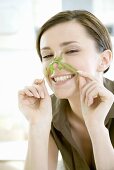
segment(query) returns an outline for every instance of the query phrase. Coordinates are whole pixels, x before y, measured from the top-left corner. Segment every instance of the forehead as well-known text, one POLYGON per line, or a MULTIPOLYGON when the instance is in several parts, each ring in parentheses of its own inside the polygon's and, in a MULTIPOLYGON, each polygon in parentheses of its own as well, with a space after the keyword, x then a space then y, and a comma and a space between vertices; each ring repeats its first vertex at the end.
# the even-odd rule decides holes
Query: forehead
POLYGON ((51 45, 57 43, 61 43, 67 41, 65 42, 70 41, 76 41, 83 44, 84 43, 88 41, 93 41, 92 39, 87 32, 84 26, 83 26, 79 23, 75 21, 69 21, 67 22, 58 24, 50 28, 46 31, 43 34, 41 38, 40 44, 40 48, 43 48, 44 46, 51 45))

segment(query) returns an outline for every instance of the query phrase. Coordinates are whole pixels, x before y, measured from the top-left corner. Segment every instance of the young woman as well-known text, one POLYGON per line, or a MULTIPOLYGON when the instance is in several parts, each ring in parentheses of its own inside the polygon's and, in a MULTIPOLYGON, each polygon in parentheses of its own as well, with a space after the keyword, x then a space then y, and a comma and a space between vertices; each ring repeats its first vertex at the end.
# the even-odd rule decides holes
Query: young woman
POLYGON ((75 10, 73 11, 67 11, 61 12, 54 16, 42 26, 37 39, 37 50, 42 62, 44 70, 46 70, 55 58, 63 57, 63 62, 68 64, 77 70, 77 75, 65 69, 60 69, 57 63, 53 65, 53 72, 48 72, 45 77, 54 94, 50 97, 46 88, 44 80, 35 80, 33 85, 27 87, 19 92, 19 108, 26 116, 29 122, 29 135, 27 159, 25 165, 25 170, 56 170, 57 165, 58 152, 60 149, 66 170, 114 170, 114 103, 114 82, 103 77, 103 73, 108 70, 112 59, 112 48, 109 35, 106 29, 103 25, 94 15, 87 11, 79 10, 75 10))

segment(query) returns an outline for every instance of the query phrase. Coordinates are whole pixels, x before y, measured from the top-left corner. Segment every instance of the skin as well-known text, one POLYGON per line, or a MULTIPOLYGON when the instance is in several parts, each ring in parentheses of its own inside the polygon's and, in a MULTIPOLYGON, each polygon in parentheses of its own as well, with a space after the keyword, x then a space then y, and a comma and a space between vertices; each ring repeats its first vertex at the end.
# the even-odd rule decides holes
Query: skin
MULTIPOLYGON (((63 55, 64 61, 65 62, 66 62, 78 69, 81 70, 88 72, 97 77, 98 76, 97 67, 99 60, 99 54, 96 50, 95 43, 91 38, 88 38, 88 36, 83 27, 82 27, 78 24, 71 22, 73 23, 67 24, 62 24, 49 29, 49 30, 44 33, 41 39, 41 53, 43 57, 47 56, 45 55, 50 55, 51 57, 43 58, 43 67, 45 68, 50 62, 53 58, 53 57, 60 56, 62 52, 63 55), (76 52, 72 52, 67 54, 68 50, 76 50, 76 52), (69 44, 67 45, 63 45, 61 44, 65 42, 69 42, 69 44), (67 25, 68 29, 65 29, 65 25, 67 25), (84 32, 86 36, 83 36, 82 32, 84 32), (45 47, 50 47, 46 50, 45 47), (71 32, 69 38, 69 31, 71 32), (58 36, 61 34, 62 32, 62 36, 58 36), (54 36, 56 38, 50 38, 54 36), (75 31, 76 27, 78 29, 75 31)), ((76 81, 75 77, 70 81, 59 87, 59 85, 57 86, 52 82, 50 76, 48 79, 48 83, 53 91, 54 91, 55 95, 60 98, 65 98, 69 99, 75 96, 73 95, 78 93, 74 93, 77 89, 76 81)), ((70 73, 68 71, 62 70, 63 71, 56 70, 56 75, 65 75, 70 73)))
MULTIPOLYGON (((114 169, 114 150, 112 146, 108 132, 104 125, 104 121, 114 101, 114 97, 112 93, 106 89, 103 85, 103 72, 110 64, 112 58, 112 54, 110 50, 107 50, 101 53, 96 49, 96 45, 94 40, 90 37, 86 31, 83 26, 78 23, 72 21, 56 25, 44 32, 41 38, 40 49, 41 47, 41 53, 43 60, 42 64, 44 69, 47 67, 54 57, 62 55, 65 62, 71 64, 73 67, 78 69, 78 75, 73 76, 72 78, 64 82, 59 82, 55 83, 52 79, 58 76, 62 76, 72 74, 65 70, 60 70, 56 67, 53 75, 49 75, 46 79, 49 85, 53 91, 56 96, 61 99, 64 98, 69 99, 70 107, 67 111, 67 117, 69 122, 71 126, 71 132, 75 142, 79 147, 82 154, 85 158, 88 164, 91 165, 91 152, 93 147, 94 156, 97 169, 100 170, 114 169), (101 129, 100 134, 97 132, 101 129), (102 133, 102 140, 100 135, 102 133), (84 146, 83 139, 85 144, 84 146), (107 150, 107 153, 104 151, 107 150), (104 164, 104 167, 101 166, 104 164)), ((57 157, 57 149, 53 139, 49 140, 49 136, 50 126, 52 118, 52 114, 50 97, 45 86, 44 81, 36 80, 33 85, 26 88, 19 92, 19 105, 20 109, 25 115, 28 119, 30 123, 30 128, 31 129, 29 136, 31 140, 29 140, 35 143, 34 147, 36 148, 40 146, 42 149, 41 154, 36 151, 32 154, 35 158, 31 160, 35 165, 34 170, 39 169, 37 168, 47 170, 48 168, 54 170, 56 169, 56 158, 54 159, 53 157, 57 157), (42 124, 44 124, 43 128, 45 133, 44 132, 41 136, 40 144, 33 132, 35 131, 39 132, 41 130, 42 124), (54 149, 50 152, 52 145, 54 149), (49 155, 46 153, 49 148, 49 155), (41 142, 45 140, 44 144, 41 142), (45 151, 43 148, 45 144, 45 151), (43 159, 43 165, 41 160, 41 159, 43 159), (36 158, 38 158, 36 162, 36 158)), ((31 144, 30 146, 31 150, 35 150, 31 144)), ((28 154, 29 158, 31 156, 30 151, 28 154)), ((26 161, 26 165, 28 164, 26 161)), ((32 166, 30 170, 33 168, 32 166)))
MULTIPOLYGON (((110 62, 109 60, 111 59, 111 55, 109 51, 108 51, 104 53, 108 53, 105 55, 101 54, 97 51, 95 43, 85 30, 80 24, 73 22, 69 22, 67 23, 63 23, 51 28, 44 33, 41 39, 41 52, 43 60, 43 66, 44 68, 48 66, 48 65, 54 57, 62 55, 60 54, 62 53, 63 54, 64 62, 71 64, 73 67, 79 69, 77 70, 82 70, 88 73, 98 79, 102 84, 103 78, 102 79, 103 71, 109 65, 107 63, 101 68, 103 66, 99 66, 99 63, 103 62, 110 62), (65 42, 72 42, 67 45, 61 45, 65 42), (70 52, 70 50, 74 50, 74 52, 70 52), (45 47, 49 47, 47 48, 45 50, 45 47), (109 61, 104 61, 104 60, 108 60, 109 61), (58 35, 62 34, 62 36, 58 35), (43 57, 48 56, 45 58, 43 57), (54 39, 52 38, 55 37, 54 39), (105 58, 107 57, 108 59, 105 58)), ((80 98, 79 87, 79 80, 76 76, 69 81, 64 84, 61 85, 57 84, 57 85, 52 81, 51 76, 47 78, 47 80, 49 85, 54 92, 55 95, 59 98, 67 98, 69 101, 72 109, 74 113, 79 113, 78 117, 82 117, 80 113, 81 113, 79 96, 80 98), (77 109, 76 111, 75 105, 78 105, 77 109)), ((64 70, 60 71, 56 69, 55 75, 66 75, 70 73, 64 70)))

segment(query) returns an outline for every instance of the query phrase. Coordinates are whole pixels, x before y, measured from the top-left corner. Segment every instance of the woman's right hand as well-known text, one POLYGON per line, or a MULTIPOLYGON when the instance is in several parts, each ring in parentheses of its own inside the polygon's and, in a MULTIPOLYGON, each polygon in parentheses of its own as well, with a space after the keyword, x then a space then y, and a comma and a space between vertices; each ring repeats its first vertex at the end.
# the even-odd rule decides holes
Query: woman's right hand
POLYGON ((44 80, 40 80, 38 79, 36 80, 35 80, 32 86, 29 86, 24 89, 19 91, 18 98, 19 108, 22 113, 23 111, 23 113, 28 120, 30 124, 35 124, 35 125, 41 122, 41 123, 45 123, 45 125, 49 125, 51 124, 52 116, 52 112, 51 99, 49 95, 46 87, 45 84, 44 80))

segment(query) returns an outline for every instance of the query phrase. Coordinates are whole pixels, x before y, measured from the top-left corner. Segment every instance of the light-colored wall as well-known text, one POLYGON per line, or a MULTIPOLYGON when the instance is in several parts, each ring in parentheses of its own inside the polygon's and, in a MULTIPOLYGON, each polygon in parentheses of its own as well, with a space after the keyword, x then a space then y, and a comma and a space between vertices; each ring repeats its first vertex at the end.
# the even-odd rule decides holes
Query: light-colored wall
POLYGON ((94 10, 93 9, 93 1, 91 0, 62 0, 62 9, 65 10, 72 9, 70 10, 80 9, 84 9, 90 11, 94 10))

